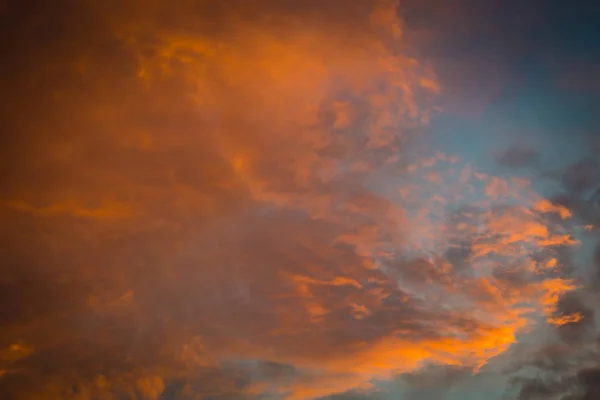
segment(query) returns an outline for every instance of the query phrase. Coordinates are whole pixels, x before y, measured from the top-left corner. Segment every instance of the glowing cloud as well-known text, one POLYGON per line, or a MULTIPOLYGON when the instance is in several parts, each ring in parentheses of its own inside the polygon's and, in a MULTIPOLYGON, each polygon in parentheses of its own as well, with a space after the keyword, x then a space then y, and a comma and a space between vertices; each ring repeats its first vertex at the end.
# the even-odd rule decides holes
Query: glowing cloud
POLYGON ((20 82, 25 96, 28 82, 50 80, 64 89, 47 93, 23 128, 22 153, 13 161, 15 174, 2 194, 3 214, 13 235, 0 300, 15 306, 2 321, 2 377, 14 398, 74 399, 117 398, 122 394, 153 400, 168 392, 186 399, 226 395, 243 399, 270 395, 290 400, 313 399, 354 389, 373 390, 374 380, 387 379, 434 364, 461 366, 477 371, 514 344, 516 336, 546 319, 553 324, 569 322, 554 316, 559 296, 575 288, 575 283, 555 276, 557 247, 577 244, 561 223, 571 213, 536 194, 523 179, 505 179, 485 174, 456 157, 441 153, 426 157, 419 153, 419 132, 434 113, 433 98, 443 90, 429 66, 409 55, 395 1, 300 2, 240 1, 226 2, 139 3, 79 5, 65 22, 65 36, 53 42, 57 54, 45 53, 20 82), (69 77, 65 84, 52 70, 69 77), (86 36, 82 20, 91 25, 86 36))

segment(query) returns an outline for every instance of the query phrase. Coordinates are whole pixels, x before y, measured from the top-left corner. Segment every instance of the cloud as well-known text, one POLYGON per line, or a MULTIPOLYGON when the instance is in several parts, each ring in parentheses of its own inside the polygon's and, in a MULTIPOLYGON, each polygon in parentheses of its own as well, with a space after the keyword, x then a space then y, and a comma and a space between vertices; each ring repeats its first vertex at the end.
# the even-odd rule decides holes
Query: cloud
MULTIPOLYGON (((579 283, 575 290, 560 296, 554 311, 554 316, 549 322, 556 325, 549 330, 550 336, 533 351, 525 351, 521 358, 517 357, 513 360, 519 373, 513 376, 513 381, 517 387, 518 399, 528 400, 542 398, 555 398, 579 400, 597 397, 596 388, 591 384, 595 372, 598 367, 598 330, 594 312, 598 307, 597 262, 596 263, 598 215, 593 192, 597 189, 597 166, 592 154, 584 156, 557 174, 560 189, 553 199, 553 204, 559 204, 563 214, 572 214, 577 224, 581 224, 582 236, 591 250, 589 257, 573 257, 570 250, 563 250, 562 261, 556 261, 563 276, 570 276, 579 283)), ((559 208, 552 211, 542 201, 537 208, 560 214, 559 208)))
MULTIPOLYGON (((13 99, 3 107, 2 121, 13 139, 2 161, 11 167, 1 191, 5 263, 0 267, 2 383, 9 397, 50 399, 195 397, 311 399, 345 393, 371 394, 379 382, 439 365, 441 371, 478 371, 513 345, 520 334, 554 317, 560 296, 576 288, 576 281, 554 274, 556 247, 574 245, 563 209, 515 181, 482 173, 465 161, 440 152, 428 158, 417 153, 420 131, 435 112, 434 100, 442 88, 428 64, 402 52, 407 30, 394 2, 361 0, 346 2, 204 2, 163 3, 77 3, 39 8, 33 16, 15 2, 7 8, 16 29, 8 90, 13 99)), ((404 376, 418 393, 420 378, 404 376)))
POLYGON ((496 160, 500 165, 517 168, 526 166, 530 165, 536 161, 538 157, 538 153, 533 149, 527 147, 519 146, 513 146, 500 153, 496 154, 496 160))
POLYGON ((562 178, 562 183, 566 190, 572 192, 581 192, 595 187, 599 182, 598 169, 598 165, 597 161, 591 158, 585 158, 570 166, 565 172, 562 178))
POLYGON ((434 400, 437 399, 444 399, 449 389, 461 380, 472 376, 472 371, 467 368, 452 366, 438 366, 434 367, 430 367, 415 374, 407 374, 402 377, 409 385, 410 388, 406 396, 409 399, 415 399, 426 398, 434 400))

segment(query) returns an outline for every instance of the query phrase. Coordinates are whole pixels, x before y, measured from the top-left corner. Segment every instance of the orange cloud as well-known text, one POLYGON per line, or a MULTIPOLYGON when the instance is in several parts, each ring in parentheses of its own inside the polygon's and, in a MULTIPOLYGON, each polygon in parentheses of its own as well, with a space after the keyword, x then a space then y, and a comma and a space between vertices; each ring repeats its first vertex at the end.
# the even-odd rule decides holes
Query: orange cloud
POLYGON ((8 123, 18 131, 10 177, 1 192, 8 250, 0 288, 0 303, 8 305, 1 315, 0 343, 4 349, 17 343, 31 351, 8 351, 1 361, 2 381, 15 399, 119 397, 124 394, 152 400, 171 390, 184 396, 249 398, 267 395, 289 399, 311 399, 355 389, 373 390, 373 379, 386 379, 433 364, 458 365, 476 370, 509 348, 520 334, 551 314, 558 297, 575 286, 570 282, 549 275, 556 246, 573 244, 570 233, 543 214, 558 210, 545 203, 521 180, 502 179, 482 173, 448 154, 420 157, 416 135, 436 109, 431 103, 441 87, 428 66, 403 52, 405 32, 395 2, 363 0, 342 3, 239 1, 224 4, 215 1, 183 2, 178 8, 163 2, 112 4, 77 4, 73 10, 45 10, 64 24, 64 33, 44 45, 26 35, 18 39, 26 69, 15 76, 16 106, 29 110, 27 118, 16 115, 8 123))
POLYGON ((559 205, 553 205, 550 201, 546 199, 541 199, 535 206, 535 210, 546 213, 554 212, 560 215, 561 219, 566 219, 571 217, 571 213, 566 207, 559 205))
POLYGON ((582 319, 582 315, 579 313, 574 314, 557 317, 549 318, 548 322, 554 325, 561 326, 566 324, 573 323, 580 321, 582 319))

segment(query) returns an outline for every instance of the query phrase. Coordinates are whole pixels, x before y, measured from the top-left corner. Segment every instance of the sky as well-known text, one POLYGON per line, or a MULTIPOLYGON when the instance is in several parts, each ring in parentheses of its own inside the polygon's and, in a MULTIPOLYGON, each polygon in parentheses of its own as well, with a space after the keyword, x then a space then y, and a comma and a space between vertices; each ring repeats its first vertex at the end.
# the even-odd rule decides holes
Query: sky
POLYGON ((1 52, 0 147, 0 399, 19 400, 591 400, 600 398, 600 123, 600 6, 595 1, 437 0, 177 0, 33 0, 28 2, 0 1, 1 52))

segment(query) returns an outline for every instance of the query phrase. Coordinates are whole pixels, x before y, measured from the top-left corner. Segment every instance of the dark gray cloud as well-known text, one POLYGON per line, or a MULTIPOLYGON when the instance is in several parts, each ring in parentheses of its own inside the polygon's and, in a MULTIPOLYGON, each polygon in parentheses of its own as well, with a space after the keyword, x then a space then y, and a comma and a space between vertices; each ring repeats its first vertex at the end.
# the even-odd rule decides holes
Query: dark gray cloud
POLYGON ((496 160, 499 165, 516 168, 530 166, 539 160, 539 153, 535 150, 531 148, 523 146, 514 145, 505 150, 498 152, 495 156, 496 160))
POLYGON ((570 343, 577 342, 583 339, 583 336, 595 327, 594 314, 594 310, 581 299, 577 293, 569 293, 560 298, 557 304, 557 313, 560 315, 579 315, 579 319, 580 320, 563 325, 557 327, 557 333, 564 342, 570 343))
MULTIPOLYGON (((557 303, 556 316, 577 315, 576 319, 552 329, 558 340, 553 345, 544 346, 529 359, 522 362, 521 367, 533 367, 539 376, 535 378, 515 377, 512 382, 520 388, 519 400, 545 399, 554 396, 563 399, 575 400, 592 399, 598 397, 598 390, 594 384, 600 350, 597 339, 598 333, 594 312, 598 309, 598 298, 600 287, 597 283, 598 269, 598 243, 589 259, 578 259, 579 266, 572 256, 572 249, 565 249, 562 272, 576 278, 580 286, 579 290, 563 295, 557 303)), ((598 242, 597 230, 600 225, 597 209, 594 204, 595 196, 588 193, 598 188, 598 162, 591 157, 584 157, 566 168, 562 173, 557 175, 564 191, 554 196, 553 201, 570 209, 580 222, 587 226, 587 241, 598 242)))
POLYGON ((596 189, 600 181, 599 164, 594 158, 584 158, 569 167, 565 172, 562 178, 562 183, 567 191, 570 192, 579 193, 591 189, 596 189))

